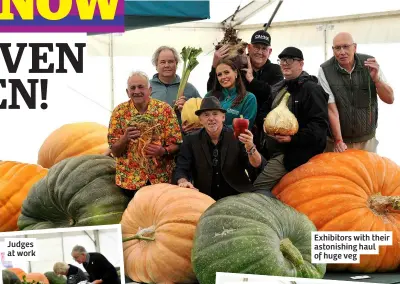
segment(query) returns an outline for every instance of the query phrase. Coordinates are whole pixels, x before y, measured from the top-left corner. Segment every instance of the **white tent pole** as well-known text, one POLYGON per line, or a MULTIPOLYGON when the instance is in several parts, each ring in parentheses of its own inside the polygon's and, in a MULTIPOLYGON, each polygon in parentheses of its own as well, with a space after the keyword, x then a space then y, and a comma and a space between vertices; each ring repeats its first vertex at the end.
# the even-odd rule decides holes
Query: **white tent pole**
POLYGON ((113 59, 114 55, 113 45, 114 47, 113 40, 113 33, 110 33, 109 38, 109 48, 110 66, 111 85, 111 93, 110 108, 111 112, 114 108, 114 57, 113 59))
POLYGON ((328 57, 327 52, 327 30, 326 25, 323 32, 324 38, 324 58, 325 62, 327 59, 327 55, 328 57))
MULTIPOLYGON (((243 7, 238 11, 237 11, 232 15, 222 21, 222 24, 231 24, 236 30, 236 26, 241 24, 251 17, 252 16, 259 12, 266 7, 271 4, 271 0, 254 0, 256 1, 251 1, 250 3, 243 7)), ((257 28, 260 29, 260 27, 257 28)))
POLYGON ((327 30, 333 30, 334 26, 333 24, 322 24, 317 26, 317 30, 320 31, 322 30, 323 31, 324 45, 323 44, 324 50, 324 60, 326 61, 328 58, 328 47, 327 34, 327 30))
MULTIPOLYGON (((28 273, 31 273, 32 271, 32 266, 31 261, 28 261, 28 273)), ((23 235, 23 238, 29 238, 29 235, 23 235)))
POLYGON ((65 257, 64 246, 64 235, 62 231, 61 233, 61 240, 62 256, 62 260, 65 262, 66 261, 65 257))
POLYGON ((99 230, 94 230, 93 233, 94 233, 95 247, 96 252, 97 252, 101 253, 100 245, 99 230))

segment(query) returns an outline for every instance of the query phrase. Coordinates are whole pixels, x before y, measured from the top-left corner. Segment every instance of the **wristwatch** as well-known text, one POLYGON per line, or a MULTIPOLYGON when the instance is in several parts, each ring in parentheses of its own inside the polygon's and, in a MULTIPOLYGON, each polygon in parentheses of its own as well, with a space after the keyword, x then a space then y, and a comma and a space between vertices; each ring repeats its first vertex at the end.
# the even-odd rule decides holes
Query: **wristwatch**
POLYGON ((163 155, 163 158, 165 156, 169 156, 170 154, 167 148, 165 147, 163 147, 165 151, 163 155))

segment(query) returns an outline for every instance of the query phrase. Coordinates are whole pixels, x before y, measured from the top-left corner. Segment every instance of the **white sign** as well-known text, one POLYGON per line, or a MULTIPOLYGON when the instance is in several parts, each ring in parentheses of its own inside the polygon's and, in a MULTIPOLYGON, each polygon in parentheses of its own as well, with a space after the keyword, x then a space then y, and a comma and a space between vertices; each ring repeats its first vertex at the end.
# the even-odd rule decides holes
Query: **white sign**
MULTIPOLYGON (((276 276, 262 275, 248 274, 232 273, 216 272, 216 284, 293 284, 294 281, 297 284, 345 284, 354 283, 363 284, 367 284, 366 282, 340 281, 334 280, 316 279, 289 277, 276 276)), ((371 284, 379 284, 377 283, 368 283, 371 284)))

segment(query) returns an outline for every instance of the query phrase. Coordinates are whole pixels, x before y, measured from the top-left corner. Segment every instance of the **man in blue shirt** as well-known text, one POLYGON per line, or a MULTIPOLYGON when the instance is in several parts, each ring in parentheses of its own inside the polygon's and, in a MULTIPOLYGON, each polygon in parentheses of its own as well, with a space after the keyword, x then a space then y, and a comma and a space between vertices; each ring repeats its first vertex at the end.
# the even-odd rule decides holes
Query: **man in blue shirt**
POLYGON ((152 97, 167 103, 173 108, 176 104, 180 111, 183 107, 184 103, 191 98, 201 98, 201 97, 198 91, 191 83, 187 82, 184 91, 184 96, 176 102, 177 94, 181 79, 176 73, 177 66, 180 61, 178 53, 173 47, 161 46, 155 52, 153 56, 152 63, 156 68, 157 72, 150 81, 152 89, 152 97))

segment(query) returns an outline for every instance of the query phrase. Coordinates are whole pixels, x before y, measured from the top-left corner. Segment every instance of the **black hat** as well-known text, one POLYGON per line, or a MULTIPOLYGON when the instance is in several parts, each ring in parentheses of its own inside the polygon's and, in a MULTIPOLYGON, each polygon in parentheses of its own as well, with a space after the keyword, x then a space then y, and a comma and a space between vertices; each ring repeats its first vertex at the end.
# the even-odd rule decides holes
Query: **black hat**
POLYGON ((251 44, 258 43, 264 44, 269 46, 270 44, 271 46, 271 38, 269 33, 263 30, 259 30, 254 33, 251 38, 251 44))
POLYGON ((194 112, 198 117, 202 112, 210 110, 218 110, 224 113, 226 113, 226 110, 221 108, 220 102, 216 97, 212 96, 204 98, 203 97, 200 107, 200 109, 194 112))
POLYGON ((304 60, 302 51, 299 49, 295 47, 286 47, 278 56, 278 58, 288 57, 289 58, 298 58, 302 60, 304 60))

